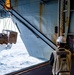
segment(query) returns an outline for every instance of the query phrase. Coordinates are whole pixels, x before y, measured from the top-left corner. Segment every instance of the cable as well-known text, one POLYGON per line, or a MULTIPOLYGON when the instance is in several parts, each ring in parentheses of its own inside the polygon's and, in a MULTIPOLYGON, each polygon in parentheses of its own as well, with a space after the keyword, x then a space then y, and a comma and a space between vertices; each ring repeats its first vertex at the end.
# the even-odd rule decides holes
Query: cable
POLYGON ((54 50, 56 49, 54 48, 47 42, 41 37, 32 29, 21 20, 17 17, 11 12, 11 14, 15 16, 16 20, 17 19, 24 25, 30 30, 33 32, 31 33, 33 33, 39 37, 41 39, 48 45, 54 50))
POLYGON ((17 12, 12 8, 12 10, 16 13, 24 20, 29 24, 41 34, 48 40, 56 46, 56 44, 54 43, 46 36, 41 32, 33 25, 27 20, 17 12))
MULTIPOLYGON (((47 42, 35 32, 32 28, 27 25, 21 20, 17 17, 11 12, 19 21, 25 25, 28 29, 32 31, 32 33, 33 33, 39 37, 41 38, 39 39, 41 39, 54 50, 56 49, 54 48, 47 42)), ((13 10, 23 19, 28 23, 41 34, 52 43, 56 46, 51 40, 42 33, 37 29, 29 22, 18 13, 13 9, 11 10, 13 10)), ((1 5, 3 6, 2 3, 1 5)))
MULTIPOLYGON (((29 24, 41 34, 48 40, 54 45, 56 46, 57 45, 53 42, 46 36, 41 32, 33 25, 21 15, 15 10, 12 8, 13 11, 17 14, 24 20, 29 24)), ((1 1, 5 2, 3 0, 1 1)))

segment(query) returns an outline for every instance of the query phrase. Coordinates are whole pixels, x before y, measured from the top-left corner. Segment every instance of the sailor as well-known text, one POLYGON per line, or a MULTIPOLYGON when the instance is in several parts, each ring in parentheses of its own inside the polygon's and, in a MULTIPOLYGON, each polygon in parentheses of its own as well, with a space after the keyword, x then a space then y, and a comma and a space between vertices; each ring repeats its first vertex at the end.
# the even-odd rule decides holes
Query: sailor
MULTIPOLYGON (((52 73, 53 73, 53 75, 66 75, 67 74, 67 75, 70 75, 70 70, 71 70, 71 52, 65 48, 66 42, 65 38, 63 36, 59 36, 56 41, 56 44, 57 44, 57 49, 51 54, 51 56, 50 56, 50 61, 49 62, 50 62, 50 65, 52 65, 52 73), (61 51, 64 51, 64 53, 67 52, 68 53, 67 58, 65 60, 68 59, 68 61, 66 63, 69 63, 66 65, 68 67, 68 71, 66 70, 66 71, 61 71, 61 68, 63 68, 63 66, 59 66, 62 65, 63 62, 62 61, 59 61, 59 59, 61 60, 61 58, 58 58, 59 55, 57 55, 57 52, 59 52, 59 51, 61 52, 61 51), (63 72, 63 73, 60 73, 60 72, 63 72), (59 63, 61 63, 59 64, 59 63), (68 74, 67 73, 68 72, 68 74), (67 71, 67 72, 66 72, 67 71), (65 72, 66 72, 66 73, 65 72)), ((62 58, 64 58, 65 55, 62 55, 62 58)))
MULTIPOLYGON (((57 47, 56 52, 61 46, 66 44, 66 41, 64 37, 63 36, 59 36, 56 41, 56 43, 57 47)), ((50 60, 50 65, 53 65, 54 60, 53 53, 51 53, 50 60)), ((64 47, 65 47, 65 46, 64 45, 64 47)))

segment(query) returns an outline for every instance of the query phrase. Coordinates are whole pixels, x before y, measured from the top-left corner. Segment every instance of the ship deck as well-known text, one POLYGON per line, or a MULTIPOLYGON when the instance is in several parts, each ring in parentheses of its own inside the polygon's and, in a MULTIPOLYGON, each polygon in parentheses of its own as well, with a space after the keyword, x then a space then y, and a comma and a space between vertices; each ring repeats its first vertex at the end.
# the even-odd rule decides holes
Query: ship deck
MULTIPOLYGON (((49 63, 49 61, 46 61, 46 62, 33 66, 23 69, 22 69, 18 71, 7 74, 5 75, 52 75, 52 67, 49 63)), ((72 62, 71 71, 71 75, 74 75, 74 71, 73 73, 74 69, 74 59, 72 57, 72 62)))

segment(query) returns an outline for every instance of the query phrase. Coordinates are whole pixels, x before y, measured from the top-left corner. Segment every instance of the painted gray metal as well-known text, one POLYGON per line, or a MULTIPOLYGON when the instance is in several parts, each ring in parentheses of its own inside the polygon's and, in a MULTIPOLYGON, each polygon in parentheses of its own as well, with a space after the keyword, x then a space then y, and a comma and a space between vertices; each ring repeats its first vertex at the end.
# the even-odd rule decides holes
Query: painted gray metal
MULTIPOLYGON (((42 15, 40 15, 40 0, 30 0, 32 1, 28 0, 20 0, 22 1, 18 0, 11 0, 11 4, 14 9, 25 18, 39 30, 40 30, 40 17, 42 17, 41 26, 41 32, 43 33, 49 38, 53 41, 54 29, 54 28, 57 24, 58 14, 57 15, 58 9, 58 1, 56 0, 52 1, 51 0, 49 4, 42 4, 42 15)), ((48 46, 41 40, 34 35, 29 30, 16 20, 15 22, 16 22, 20 30, 22 39, 27 48, 28 51, 30 55, 35 56, 33 57, 38 57, 44 59, 49 59, 50 55, 53 50, 48 46), (27 33, 29 35, 26 35, 26 31, 27 33), (26 38, 27 36, 28 38, 28 39, 26 38)))

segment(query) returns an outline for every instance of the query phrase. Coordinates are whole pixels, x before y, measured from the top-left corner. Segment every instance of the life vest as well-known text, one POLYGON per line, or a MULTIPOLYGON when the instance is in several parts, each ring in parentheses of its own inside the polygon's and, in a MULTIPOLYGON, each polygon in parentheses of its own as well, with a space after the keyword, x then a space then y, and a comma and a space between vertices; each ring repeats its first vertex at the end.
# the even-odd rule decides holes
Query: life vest
POLYGON ((53 75, 57 74, 55 75, 70 75, 71 65, 71 52, 70 51, 63 48, 60 48, 60 49, 54 52, 53 51, 54 57, 54 59, 53 70, 52 69, 53 75))

